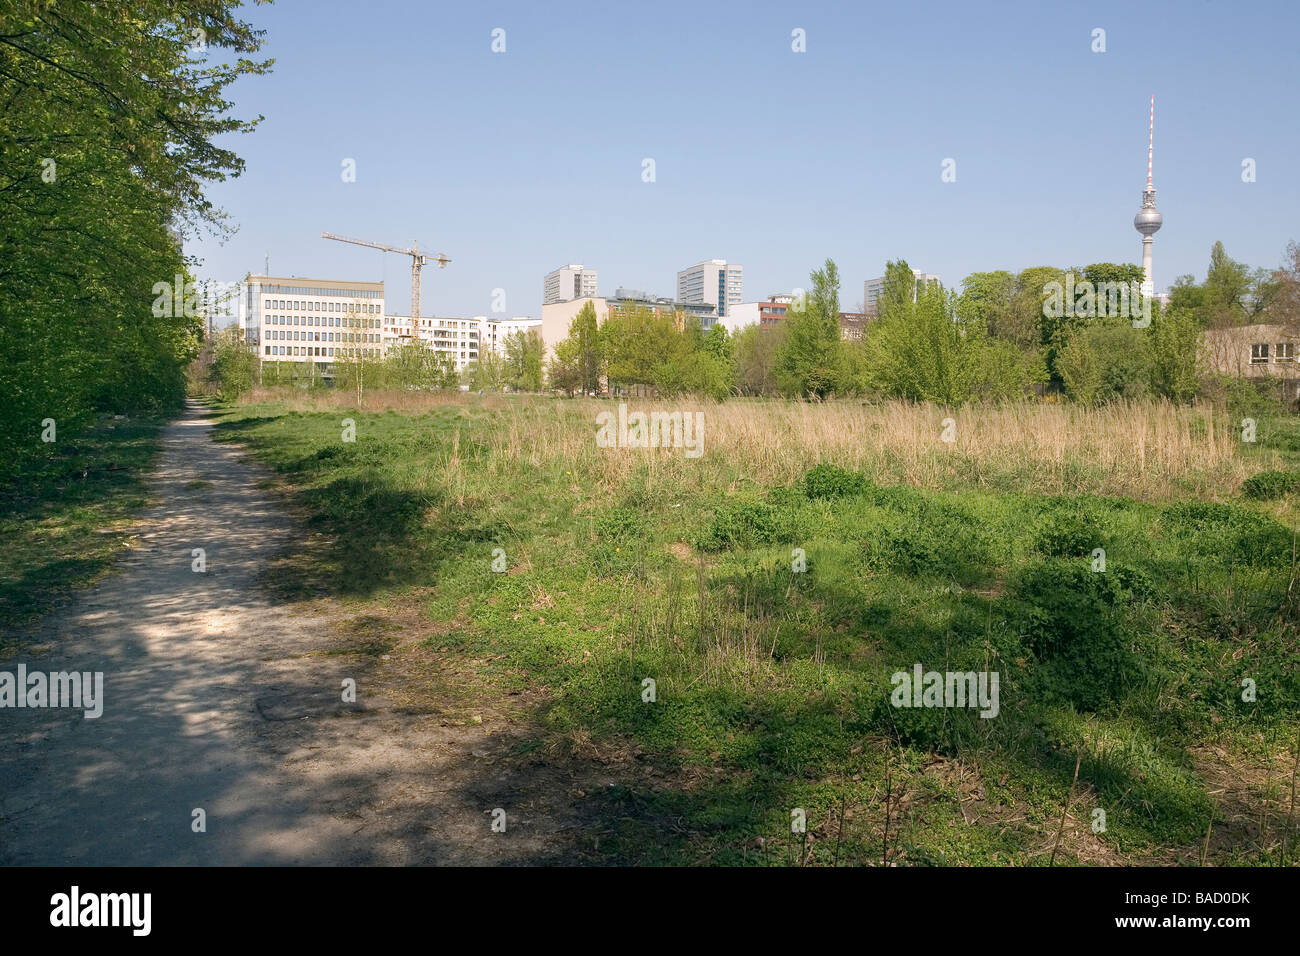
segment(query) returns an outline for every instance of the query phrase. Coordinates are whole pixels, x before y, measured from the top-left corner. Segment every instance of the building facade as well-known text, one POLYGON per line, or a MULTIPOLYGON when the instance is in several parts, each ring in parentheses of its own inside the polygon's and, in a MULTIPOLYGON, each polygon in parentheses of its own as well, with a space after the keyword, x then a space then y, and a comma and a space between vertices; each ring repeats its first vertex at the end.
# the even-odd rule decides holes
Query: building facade
POLYGON ((717 317, 721 319, 727 317, 729 308, 743 301, 743 266, 720 259, 705 260, 677 273, 677 301, 691 304, 708 304, 715 307, 717 317))
POLYGON ((1282 388, 1282 397, 1287 400, 1298 398, 1297 387, 1300 382, 1300 368, 1297 364, 1297 346, 1300 342, 1300 330, 1281 325, 1267 324, 1255 324, 1245 326, 1207 330, 1204 336, 1202 357, 1206 367, 1211 371, 1243 378, 1265 378, 1277 380, 1282 388))
POLYGON ((543 305, 597 296, 597 270, 587 269, 581 264, 569 264, 552 271, 544 277, 543 305))
POLYGON ((794 300, 794 296, 789 294, 770 295, 766 301, 743 303, 737 303, 729 307, 727 317, 718 321, 726 327, 729 333, 734 334, 751 325, 772 326, 783 320, 794 300))
POLYGON ((448 356, 459 372, 490 350, 504 356, 506 336, 516 331, 540 330, 541 320, 528 317, 498 319, 481 316, 468 318, 421 316, 418 328, 413 325, 411 316, 391 315, 386 318, 382 331, 385 353, 416 341, 438 353, 448 356))
POLYGON ((263 361, 315 363, 324 375, 333 361, 354 356, 368 359, 384 357, 383 330, 385 322, 383 283, 257 275, 250 275, 243 284, 240 295, 239 322, 247 340, 263 361))

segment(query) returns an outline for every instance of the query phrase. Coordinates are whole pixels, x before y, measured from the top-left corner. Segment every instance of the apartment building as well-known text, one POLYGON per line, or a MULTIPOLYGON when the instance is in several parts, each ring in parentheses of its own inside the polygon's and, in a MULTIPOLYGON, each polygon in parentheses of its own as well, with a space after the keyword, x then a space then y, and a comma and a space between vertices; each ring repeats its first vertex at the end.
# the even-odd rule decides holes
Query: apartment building
POLYGON ((382 358, 384 347, 382 329, 385 320, 383 283, 259 275, 250 275, 241 286, 238 324, 263 361, 316 363, 324 376, 333 360, 358 355, 364 358, 382 358))
POLYGON ((541 320, 528 317, 500 319, 477 316, 468 318, 421 316, 418 327, 413 326, 411 316, 392 315, 387 317, 382 328, 385 352, 418 340, 435 351, 449 356, 457 370, 462 370, 489 350, 504 354, 506 336, 516 331, 540 330, 541 320))
POLYGON ((715 307, 717 319, 725 319, 731 307, 743 301, 743 266, 719 258, 703 261, 677 273, 677 301, 694 304, 710 304, 715 307))
POLYGON ((597 296, 598 292, 597 287, 597 270, 587 269, 581 264, 569 264, 552 271, 544 277, 543 305, 597 296))
MULTIPOLYGON (((885 284, 885 276, 867 280, 864 284, 864 312, 873 315, 879 312, 878 303, 883 293, 885 284)), ((918 270, 912 270, 915 278, 915 283, 912 294, 913 300, 927 286, 940 284, 940 275, 923 273, 918 270)))

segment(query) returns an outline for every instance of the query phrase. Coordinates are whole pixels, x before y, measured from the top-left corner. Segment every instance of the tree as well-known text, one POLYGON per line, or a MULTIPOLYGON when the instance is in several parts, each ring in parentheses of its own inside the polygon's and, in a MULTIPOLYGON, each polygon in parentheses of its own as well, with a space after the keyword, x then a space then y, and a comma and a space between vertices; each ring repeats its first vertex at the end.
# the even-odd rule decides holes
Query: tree
POLYGON ((604 370, 603 344, 598 325, 598 319, 592 302, 587 302, 573 318, 566 338, 557 344, 549 372, 552 387, 563 390, 571 395, 578 390, 584 394, 598 391, 604 370))
POLYGON ((842 339, 839 322, 839 273, 835 262, 828 258, 823 267, 811 272, 811 291, 801 300, 791 304, 784 319, 787 329, 776 358, 776 377, 783 391, 789 394, 821 398, 843 389, 842 339))
POLYGON ((537 392, 541 390, 543 382, 543 361, 545 350, 544 344, 534 328, 524 331, 514 331, 504 338, 505 360, 505 379, 511 386, 523 391, 537 392))
POLYGON ((1273 278, 1276 288, 1269 306, 1269 320, 1295 330, 1300 330, 1300 243, 1293 241, 1287 245, 1286 256, 1280 268, 1273 273, 1273 278))
POLYGON ((1075 400, 1085 404, 1105 403, 1119 399, 1139 399, 1146 395, 1151 377, 1148 329, 1135 329, 1128 319, 1107 318, 1094 320, 1070 332, 1061 343, 1057 356, 1057 368, 1068 394, 1075 400))
POLYGON ((732 340, 733 372, 737 390, 744 395, 757 395, 774 394, 778 389, 776 370, 777 356, 781 351, 786 331, 785 321, 771 325, 750 325, 739 331, 732 340))
POLYGON ((265 72, 271 64, 247 58, 261 45, 261 34, 235 16, 236 2, 140 0, 131 4, 9 3, 0 11, 0 70, 4 107, 0 112, 0 393, 5 395, 6 414, 0 417, 1 477, 17 470, 23 458, 49 450, 33 439, 43 418, 56 418, 61 436, 96 412, 175 406, 185 397, 185 368, 198 352, 202 333, 188 264, 170 227, 223 229, 223 215, 204 195, 205 184, 240 174, 244 163, 223 143, 226 134, 250 131, 256 123, 233 119, 224 91, 238 76, 265 72), (195 30, 202 30, 206 50, 231 50, 241 55, 222 61, 194 48, 195 30))
MULTIPOLYGON (((367 365, 378 365, 374 357, 379 351, 377 344, 371 343, 370 339, 378 335, 370 329, 377 326, 377 320, 372 319, 364 310, 364 304, 358 301, 347 302, 341 319, 342 341, 334 347, 334 359, 335 385, 354 390, 358 407, 363 401, 367 365)), ((308 363, 314 375, 315 361, 313 357, 308 363)))
POLYGON ((1202 349, 1204 334, 1194 316, 1187 311, 1171 307, 1156 309, 1148 333, 1148 355, 1151 389, 1155 394, 1176 401, 1187 401, 1195 396, 1201 384, 1203 355, 1202 349))
POLYGON ((611 386, 651 385, 655 383, 657 368, 666 361, 683 362, 689 350, 689 345, 677 327, 674 315, 648 306, 636 306, 612 311, 601 329, 601 345, 606 375, 611 386))
POLYGON ((245 341, 244 334, 236 327, 219 332, 213 344, 211 360, 208 370, 208 379, 223 401, 230 401, 247 391, 256 383, 258 359, 254 348, 245 341))
POLYGON ((957 296, 937 285, 921 289, 914 303, 899 295, 889 298, 878 321, 869 328, 864 344, 867 381, 874 389, 898 398, 955 405, 979 396, 1004 401, 1020 397, 1027 385, 1045 379, 1045 371, 1036 355, 1025 355, 1012 344, 990 339, 982 321, 973 318, 962 321, 957 316, 957 296))
POLYGON ((493 349, 480 347, 479 358, 468 364, 465 373, 466 382, 472 390, 487 391, 497 391, 501 389, 506 380, 504 359, 493 349))

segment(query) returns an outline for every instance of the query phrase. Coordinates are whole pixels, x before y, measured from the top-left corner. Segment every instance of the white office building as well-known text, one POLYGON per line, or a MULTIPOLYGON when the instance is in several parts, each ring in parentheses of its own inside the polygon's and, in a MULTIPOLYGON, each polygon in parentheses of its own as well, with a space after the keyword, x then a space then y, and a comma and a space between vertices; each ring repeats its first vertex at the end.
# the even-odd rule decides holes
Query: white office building
POLYGON ((383 357, 384 283, 251 275, 243 283, 239 304, 239 326, 244 329, 245 339, 264 362, 316 362, 323 372, 336 358, 355 355, 367 358, 383 357))
POLYGON ((743 302, 743 265, 731 264, 722 259, 710 259, 677 273, 677 301, 693 304, 709 304, 714 306, 719 319, 728 316, 728 307, 743 302))
POLYGON ((587 269, 581 264, 570 264, 556 269, 546 275, 544 281, 543 305, 550 304, 597 296, 597 270, 587 269))

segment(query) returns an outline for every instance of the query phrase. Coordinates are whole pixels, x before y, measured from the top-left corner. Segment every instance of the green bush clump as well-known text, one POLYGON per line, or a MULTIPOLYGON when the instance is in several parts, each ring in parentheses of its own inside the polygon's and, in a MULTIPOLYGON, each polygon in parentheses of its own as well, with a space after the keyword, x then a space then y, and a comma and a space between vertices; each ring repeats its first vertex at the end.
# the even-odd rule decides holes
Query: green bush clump
POLYGON ((1300 490, 1300 474, 1281 471, 1265 471, 1252 476, 1243 483, 1242 492, 1246 497, 1258 500, 1269 500, 1276 499, 1300 490))
POLYGON ((1291 532, 1274 519, 1238 504, 1211 502, 1177 502, 1163 509, 1162 521, 1181 541, 1189 554, 1222 562, 1267 567, 1288 566, 1291 556, 1291 532))
POLYGON ((1103 529, 1101 520, 1095 512, 1077 506, 1072 511, 1054 507, 1046 512, 1039 526, 1035 540, 1035 550, 1048 557, 1075 557, 1089 555, 1096 548, 1102 546, 1103 529))
POLYGON ((865 475, 859 472, 850 471, 830 464, 822 463, 807 471, 804 479, 805 493, 810 499, 843 497, 860 494, 866 489, 868 483, 865 475))
POLYGON ((717 507, 711 524, 698 538, 696 544, 703 550, 718 551, 730 548, 747 547, 791 540, 795 537, 798 523, 795 510, 791 507, 778 507, 764 502, 752 501, 725 502, 717 507))
MULTIPOLYGON (((1071 702, 1082 710, 1095 711, 1108 701, 1120 701, 1137 681, 1143 664, 1133 652, 1123 622, 1127 605, 1137 596, 1125 585, 1125 577, 1116 571, 1094 572, 1085 566, 1051 562, 1026 568, 1014 582, 1010 593, 1023 604, 1022 631, 1032 652, 1042 665, 1039 675, 1045 695, 1071 702)), ((1128 579, 1142 587, 1145 583, 1128 579)))

